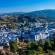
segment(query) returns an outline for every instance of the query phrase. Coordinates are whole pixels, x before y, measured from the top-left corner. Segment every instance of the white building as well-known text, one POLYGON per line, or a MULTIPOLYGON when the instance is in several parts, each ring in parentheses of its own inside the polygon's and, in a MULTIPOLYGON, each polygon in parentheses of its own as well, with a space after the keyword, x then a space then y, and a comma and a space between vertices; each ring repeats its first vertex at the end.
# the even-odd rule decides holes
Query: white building
POLYGON ((35 40, 37 41, 41 39, 46 39, 49 35, 48 24, 47 24, 45 28, 45 31, 43 32, 39 32, 39 33, 35 35, 35 40))

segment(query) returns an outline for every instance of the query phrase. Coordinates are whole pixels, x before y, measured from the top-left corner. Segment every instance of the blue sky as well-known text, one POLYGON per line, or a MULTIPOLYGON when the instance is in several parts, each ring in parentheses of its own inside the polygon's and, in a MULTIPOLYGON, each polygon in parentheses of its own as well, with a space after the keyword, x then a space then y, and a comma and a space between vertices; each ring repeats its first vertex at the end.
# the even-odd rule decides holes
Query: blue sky
POLYGON ((50 9, 55 9, 55 0, 0 0, 0 13, 15 12, 27 12, 39 10, 50 9))

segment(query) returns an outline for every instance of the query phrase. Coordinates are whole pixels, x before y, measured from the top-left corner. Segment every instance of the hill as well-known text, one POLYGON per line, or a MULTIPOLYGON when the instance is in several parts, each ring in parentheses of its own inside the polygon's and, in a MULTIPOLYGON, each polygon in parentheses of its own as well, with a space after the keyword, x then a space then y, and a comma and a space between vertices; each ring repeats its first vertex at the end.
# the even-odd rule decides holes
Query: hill
POLYGON ((40 16, 49 17, 53 17, 54 19, 55 15, 55 10, 42 10, 38 11, 34 11, 27 13, 26 14, 26 15, 31 16, 40 16))

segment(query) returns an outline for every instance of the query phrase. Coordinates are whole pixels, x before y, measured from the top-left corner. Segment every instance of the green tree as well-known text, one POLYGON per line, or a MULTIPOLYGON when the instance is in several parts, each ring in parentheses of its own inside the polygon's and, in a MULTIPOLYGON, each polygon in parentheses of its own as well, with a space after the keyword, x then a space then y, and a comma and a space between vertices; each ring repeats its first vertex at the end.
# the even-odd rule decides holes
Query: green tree
POLYGON ((11 43, 10 41, 10 48, 12 52, 16 52, 17 50, 17 45, 16 41, 12 41, 11 43))
POLYGON ((44 46, 44 50, 46 53, 49 49, 50 51, 52 47, 50 40, 46 41, 45 40, 44 46))
POLYGON ((40 45, 38 48, 38 51, 41 53, 43 53, 43 49, 40 45))
POLYGON ((27 47, 28 49, 33 50, 37 50, 38 48, 38 44, 33 41, 34 42, 29 43, 27 47))
POLYGON ((52 38, 52 50, 54 50, 55 52, 55 33, 53 33, 52 38))

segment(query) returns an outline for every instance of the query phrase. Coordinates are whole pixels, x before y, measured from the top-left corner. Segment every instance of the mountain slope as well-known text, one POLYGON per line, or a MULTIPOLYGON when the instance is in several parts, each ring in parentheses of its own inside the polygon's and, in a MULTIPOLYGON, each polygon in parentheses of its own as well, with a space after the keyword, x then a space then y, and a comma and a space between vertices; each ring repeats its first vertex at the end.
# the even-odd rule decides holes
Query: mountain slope
POLYGON ((51 17, 55 17, 55 10, 49 10, 51 9, 47 10, 42 10, 38 11, 26 12, 18 12, 8 13, 0 14, 1 15, 23 15, 34 16, 38 16, 51 17))
POLYGON ((55 10, 42 10, 38 11, 35 11, 27 13, 26 14, 26 15, 33 16, 39 16, 50 17, 55 17, 55 10))

